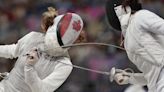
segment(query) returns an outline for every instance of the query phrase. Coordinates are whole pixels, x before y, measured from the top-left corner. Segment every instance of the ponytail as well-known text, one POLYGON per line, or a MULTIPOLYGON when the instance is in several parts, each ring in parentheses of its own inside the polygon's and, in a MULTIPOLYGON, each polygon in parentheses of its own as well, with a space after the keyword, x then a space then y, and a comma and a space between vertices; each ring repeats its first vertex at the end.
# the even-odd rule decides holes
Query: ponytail
POLYGON ((50 26, 52 26, 54 22, 54 18, 58 15, 58 13, 55 8, 51 7, 48 7, 48 11, 44 12, 42 15, 42 26, 41 24, 42 28, 42 31, 46 32, 50 26))

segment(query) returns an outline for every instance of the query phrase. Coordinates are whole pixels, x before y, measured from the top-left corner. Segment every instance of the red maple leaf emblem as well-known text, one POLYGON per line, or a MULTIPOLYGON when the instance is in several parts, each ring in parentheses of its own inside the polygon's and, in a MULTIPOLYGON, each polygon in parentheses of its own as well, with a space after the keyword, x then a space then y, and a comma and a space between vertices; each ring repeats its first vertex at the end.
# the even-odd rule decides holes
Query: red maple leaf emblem
POLYGON ((74 21, 73 24, 73 29, 78 32, 79 30, 80 32, 81 27, 81 23, 79 19, 78 21, 74 21))

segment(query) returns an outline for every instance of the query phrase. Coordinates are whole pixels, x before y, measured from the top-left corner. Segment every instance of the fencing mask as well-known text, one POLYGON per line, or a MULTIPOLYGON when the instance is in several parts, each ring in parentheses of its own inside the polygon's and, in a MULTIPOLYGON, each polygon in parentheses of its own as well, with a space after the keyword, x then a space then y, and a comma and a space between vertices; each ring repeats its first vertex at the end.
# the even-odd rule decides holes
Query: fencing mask
POLYGON ((60 56, 64 54, 65 53, 67 53, 67 49, 62 48, 61 46, 73 44, 76 39, 77 39, 79 35, 82 30, 83 26, 83 22, 80 16, 74 13, 66 13, 65 15, 61 15, 57 16, 54 20, 54 24, 50 27, 48 29, 45 36, 45 49, 47 53, 53 56, 60 56))
POLYGON ((106 12, 108 21, 111 26, 115 29, 120 31, 122 30, 121 28, 120 19, 122 16, 123 15, 128 13, 132 11, 137 11, 141 9, 142 8, 140 2, 139 4, 138 0, 107 0, 106 5, 106 12))

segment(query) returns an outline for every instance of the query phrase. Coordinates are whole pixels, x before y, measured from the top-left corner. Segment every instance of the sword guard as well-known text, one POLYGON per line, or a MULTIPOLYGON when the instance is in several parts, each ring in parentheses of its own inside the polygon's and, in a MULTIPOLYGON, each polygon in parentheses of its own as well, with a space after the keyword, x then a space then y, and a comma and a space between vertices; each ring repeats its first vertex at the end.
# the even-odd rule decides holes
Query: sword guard
POLYGON ((114 77, 116 73, 116 69, 117 68, 113 67, 110 72, 109 78, 110 82, 113 82, 114 81, 114 77))

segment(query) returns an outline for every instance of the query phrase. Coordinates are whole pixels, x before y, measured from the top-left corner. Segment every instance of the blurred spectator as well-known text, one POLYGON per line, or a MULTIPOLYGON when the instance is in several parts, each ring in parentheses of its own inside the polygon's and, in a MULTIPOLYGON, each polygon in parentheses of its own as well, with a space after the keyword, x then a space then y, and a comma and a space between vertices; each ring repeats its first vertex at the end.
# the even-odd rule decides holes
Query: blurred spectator
POLYGON ((164 16, 164 11, 162 9, 164 5, 163 3, 160 2, 162 2, 164 1, 160 0, 162 1, 156 0, 143 0, 144 5, 143 6, 144 9, 147 9, 155 13, 164 18, 163 14, 164 16), (163 11, 163 12, 162 13, 162 11, 163 11))

